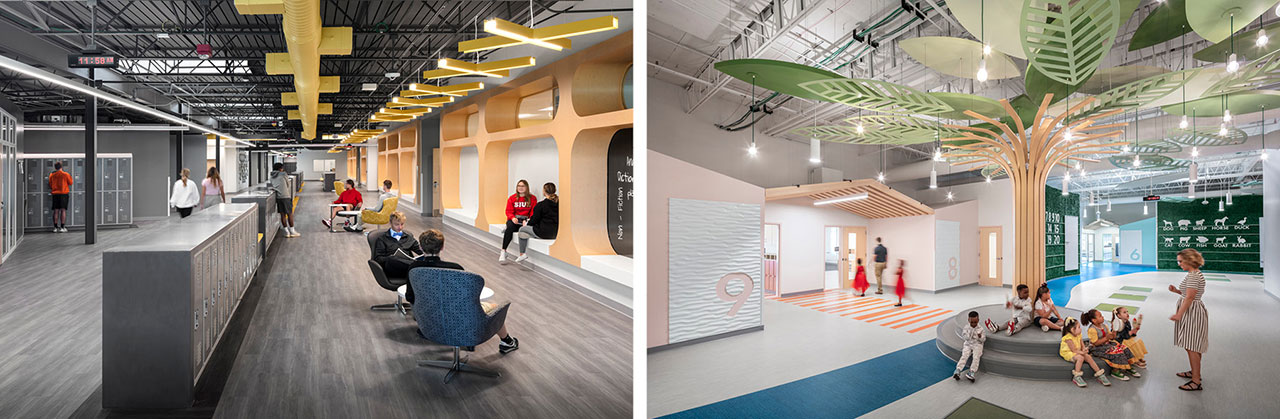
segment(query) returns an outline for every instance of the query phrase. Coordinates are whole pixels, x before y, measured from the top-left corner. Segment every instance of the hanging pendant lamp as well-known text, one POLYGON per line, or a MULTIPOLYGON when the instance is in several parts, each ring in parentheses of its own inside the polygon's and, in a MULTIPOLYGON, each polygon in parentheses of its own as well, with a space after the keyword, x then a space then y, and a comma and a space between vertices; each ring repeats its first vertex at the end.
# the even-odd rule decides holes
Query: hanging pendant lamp
POLYGON ((1197 163, 1193 162, 1189 166, 1188 181, 1191 183, 1196 183, 1198 179, 1198 167, 1197 163))

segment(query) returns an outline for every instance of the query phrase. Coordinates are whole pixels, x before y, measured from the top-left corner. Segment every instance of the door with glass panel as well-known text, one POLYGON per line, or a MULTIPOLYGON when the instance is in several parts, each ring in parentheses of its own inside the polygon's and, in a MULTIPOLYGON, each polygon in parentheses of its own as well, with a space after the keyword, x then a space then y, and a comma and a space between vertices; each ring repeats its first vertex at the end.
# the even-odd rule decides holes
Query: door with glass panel
MULTIPOLYGON (((842 232, 842 246, 843 252, 841 260, 841 288, 852 288, 854 279, 857 271, 857 260, 865 257, 864 244, 866 241, 866 227, 843 227, 842 232)), ((867 261, 863 260, 864 269, 867 265, 867 261)))
POLYGON ((780 294, 779 274, 780 275, 779 265, 780 225, 767 222, 764 226, 763 255, 764 267, 764 294, 776 296, 780 294))
POLYGON ((16 131, 16 119, 6 112, 0 109, 0 261, 2 261, 15 249, 18 238, 17 209, 17 182, 16 131))
POLYGON ((978 245, 980 265, 980 285, 989 286, 1002 286, 1003 282, 1002 275, 1002 250, 1003 246, 1002 235, 1002 226, 979 227, 979 241, 978 245))

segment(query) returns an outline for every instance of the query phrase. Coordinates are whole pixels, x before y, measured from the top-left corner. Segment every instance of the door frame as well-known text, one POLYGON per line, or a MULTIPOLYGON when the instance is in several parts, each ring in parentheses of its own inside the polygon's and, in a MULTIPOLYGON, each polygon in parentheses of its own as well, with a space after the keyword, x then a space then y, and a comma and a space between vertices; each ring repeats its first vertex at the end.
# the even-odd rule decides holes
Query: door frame
MULTIPOLYGON (((840 289, 847 289, 852 288, 852 280, 850 276, 850 271, 856 268, 856 260, 850 260, 848 237, 850 230, 854 230, 862 237, 856 245, 854 249, 857 253, 856 258, 865 256, 865 250, 867 231, 867 226, 829 225, 824 225, 823 229, 824 241, 825 245, 825 234, 828 228, 839 228, 839 242, 840 250, 838 254, 837 265, 838 284, 840 289)), ((825 265, 823 271, 824 272, 823 289, 826 290, 825 273, 825 265)))
MULTIPOLYGON (((775 264, 777 267, 775 274, 775 278, 776 282, 774 291, 772 295, 777 296, 781 296, 781 282, 782 278, 781 271, 781 257, 782 239, 781 224, 765 222, 762 226, 762 233, 764 228, 763 226, 772 225, 776 226, 778 233, 778 243, 775 264)), ((767 271, 762 265, 762 275, 763 283, 761 288, 764 295, 769 295, 767 285, 768 281, 767 276, 767 271)), ((764 246, 762 241, 761 253, 762 255, 762 262, 766 262, 770 259, 765 258, 764 246)))
POLYGON ((1003 286, 1003 226, 979 226, 978 233, 979 269, 979 284, 983 286, 1003 286), (997 259, 995 281, 990 280, 989 263, 987 252, 989 245, 987 241, 987 234, 991 232, 997 233, 997 259))

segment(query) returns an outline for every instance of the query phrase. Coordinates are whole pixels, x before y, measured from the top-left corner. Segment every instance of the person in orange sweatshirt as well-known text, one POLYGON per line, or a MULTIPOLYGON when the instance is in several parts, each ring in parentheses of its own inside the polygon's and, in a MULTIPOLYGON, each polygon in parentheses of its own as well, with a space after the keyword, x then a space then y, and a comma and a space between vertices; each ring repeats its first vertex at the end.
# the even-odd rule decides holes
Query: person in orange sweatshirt
POLYGON ((526 180, 522 179, 517 182, 516 192, 509 196, 506 206, 506 224, 499 259, 499 264, 507 264, 507 248, 520 228, 526 225, 532 215, 537 199, 529 190, 529 185, 526 180))
POLYGON ((74 179, 67 172, 63 171, 61 162, 55 162, 55 170, 49 176, 48 180, 51 193, 53 224, 53 232, 68 232, 65 225, 66 219, 66 215, 69 199, 69 191, 74 179))

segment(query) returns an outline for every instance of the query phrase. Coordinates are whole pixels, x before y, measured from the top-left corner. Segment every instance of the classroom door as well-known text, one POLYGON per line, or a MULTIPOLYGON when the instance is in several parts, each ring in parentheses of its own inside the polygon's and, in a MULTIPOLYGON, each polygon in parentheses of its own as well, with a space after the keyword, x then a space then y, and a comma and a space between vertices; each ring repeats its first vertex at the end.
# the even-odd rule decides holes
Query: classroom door
POLYGON ((779 289, 779 266, 780 224, 765 223, 764 226, 763 255, 764 269, 764 293, 767 295, 772 295, 776 296, 780 294, 779 289))
POLYGON ((841 246, 842 251, 841 264, 841 288, 853 288, 853 280, 856 275, 857 269, 857 260, 863 255, 863 244, 866 240, 866 227, 843 227, 841 237, 842 241, 841 246))
POLYGON ((978 243, 980 266, 980 273, 979 284, 985 286, 1002 286, 1003 282, 1002 275, 1003 244, 1002 233, 1002 227, 998 226, 991 227, 979 227, 979 238, 978 243))
POLYGON ((843 247, 840 236, 841 231, 841 227, 835 226, 825 226, 823 237, 824 242, 823 257, 824 262, 823 277, 823 289, 836 289, 840 287, 840 279, 844 274, 844 265, 841 261, 843 247))

